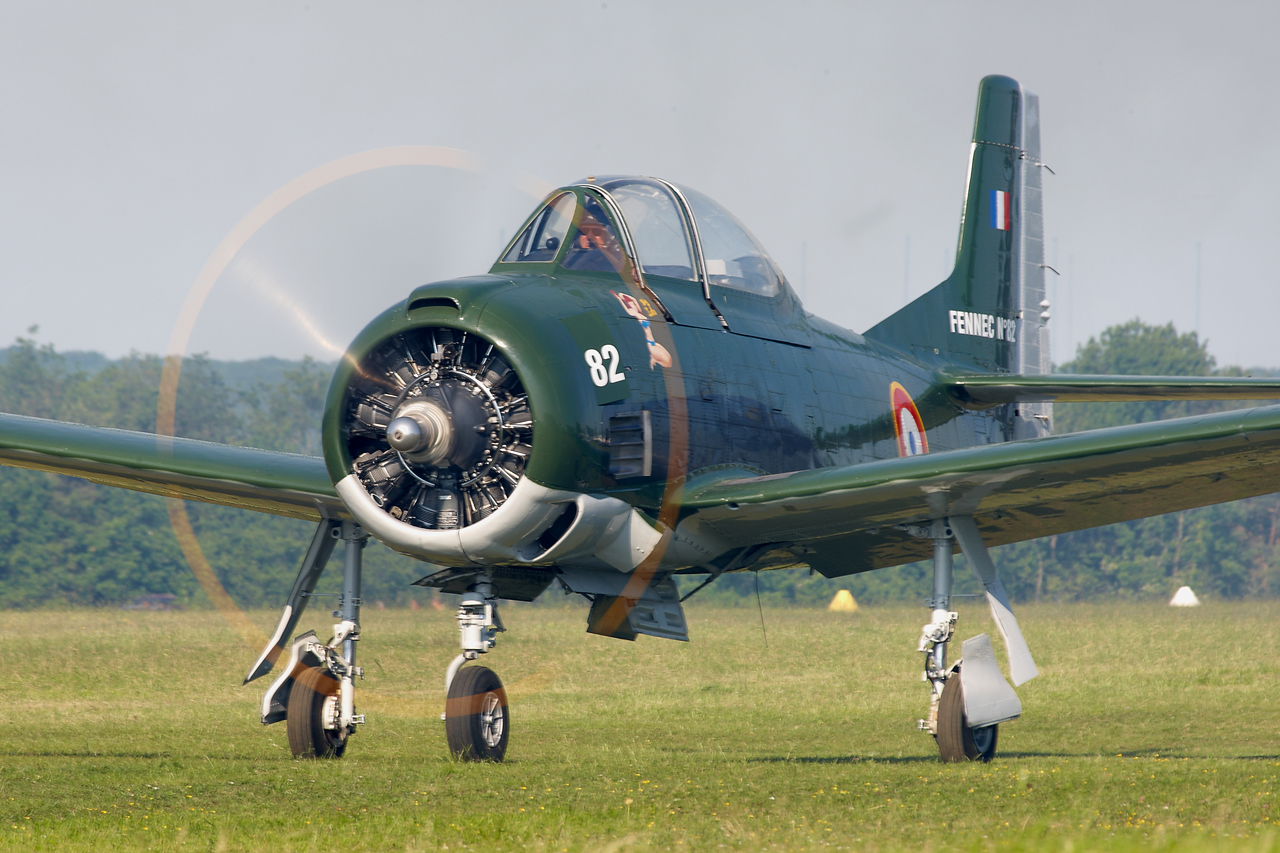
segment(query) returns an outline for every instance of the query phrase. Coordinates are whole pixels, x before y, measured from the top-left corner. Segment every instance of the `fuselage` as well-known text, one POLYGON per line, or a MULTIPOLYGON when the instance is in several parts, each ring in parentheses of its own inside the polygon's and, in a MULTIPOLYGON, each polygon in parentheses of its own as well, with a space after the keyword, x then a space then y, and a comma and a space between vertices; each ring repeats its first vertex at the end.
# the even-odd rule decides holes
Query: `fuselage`
MULTIPOLYGON (((680 489, 699 482, 858 464, 926 450, 939 451, 1008 440, 1008 424, 1002 408, 979 412, 959 407, 938 388, 942 361, 895 348, 809 315, 779 273, 772 288, 733 286, 731 277, 714 277, 713 261, 698 259, 711 273, 666 275, 681 268, 638 264, 624 247, 597 253, 596 261, 571 268, 568 249, 551 237, 553 262, 515 258, 515 246, 486 275, 424 285, 374 320, 352 344, 331 385, 325 424, 327 465, 345 501, 368 503, 357 486, 355 458, 349 426, 354 381, 391 357, 408 359, 398 372, 407 378, 441 355, 431 355, 445 329, 491 345, 520 378, 532 417, 532 442, 522 451, 518 473, 527 483, 516 508, 494 505, 491 519, 483 508, 487 495, 458 495, 464 509, 457 537, 404 529, 418 522, 408 502, 392 521, 363 507, 381 529, 374 533, 396 549, 443 564, 545 564, 595 559, 587 545, 546 547, 572 523, 583 541, 615 535, 621 506, 631 507, 659 533, 687 519, 679 505, 680 489), (905 445, 893 387, 913 398, 922 431, 905 445), (555 507, 575 501, 578 509, 557 528, 555 507), (607 505, 595 528, 584 524, 593 507, 607 505), (473 515, 485 530, 464 531, 473 515), (507 537, 502 548, 488 542, 507 537)), ((711 560, 734 543, 692 541, 692 548, 669 547, 664 567, 679 570, 711 560)), ((564 234, 588 247, 592 187, 558 191, 580 213, 564 234)), ((379 428, 405 404, 404 383, 391 371, 385 414, 379 428)), ((437 486, 436 476, 417 470, 404 482, 420 490, 437 486)), ((554 196, 526 225, 526 234, 555 206, 554 196)), ((608 563, 625 572, 638 558, 608 563)), ((655 543, 641 544, 630 550, 646 556, 655 543)))

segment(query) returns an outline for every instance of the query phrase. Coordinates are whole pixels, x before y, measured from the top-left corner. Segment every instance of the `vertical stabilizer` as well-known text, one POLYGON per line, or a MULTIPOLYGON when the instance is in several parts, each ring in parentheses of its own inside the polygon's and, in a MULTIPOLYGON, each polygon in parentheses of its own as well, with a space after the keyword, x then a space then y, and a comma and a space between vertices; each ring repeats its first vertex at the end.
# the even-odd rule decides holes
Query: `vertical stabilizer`
MULTIPOLYGON (((981 81, 971 149, 968 180, 954 270, 945 281, 865 333, 868 338, 903 349, 924 360, 970 372, 1036 374, 1050 371, 1044 257, 1038 97, 1023 91, 1015 79, 990 75, 981 81)), ((1014 413, 1015 438, 1050 432, 1050 404, 1018 404, 1014 413)))

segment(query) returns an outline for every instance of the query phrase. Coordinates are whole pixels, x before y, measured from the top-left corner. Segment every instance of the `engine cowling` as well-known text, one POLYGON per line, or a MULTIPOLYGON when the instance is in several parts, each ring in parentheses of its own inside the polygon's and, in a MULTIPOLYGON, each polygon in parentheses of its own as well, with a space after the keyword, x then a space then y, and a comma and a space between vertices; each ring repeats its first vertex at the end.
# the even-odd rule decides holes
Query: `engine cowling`
POLYGON ((543 486, 525 475, 535 447, 534 404, 510 359, 492 342, 473 331, 434 325, 407 328, 378 340, 354 366, 340 398, 339 435, 350 470, 335 483, 338 494, 361 526, 396 551, 443 565, 547 565, 566 562, 630 570, 652 549, 660 537, 630 506, 616 499, 543 486))

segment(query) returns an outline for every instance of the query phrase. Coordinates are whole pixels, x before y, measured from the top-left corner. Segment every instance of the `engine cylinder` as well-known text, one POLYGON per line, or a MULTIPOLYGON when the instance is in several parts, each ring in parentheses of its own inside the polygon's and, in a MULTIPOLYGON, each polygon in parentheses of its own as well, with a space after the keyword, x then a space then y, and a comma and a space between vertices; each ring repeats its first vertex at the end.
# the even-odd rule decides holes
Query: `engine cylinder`
POLYGON ((371 350, 355 369, 347 394, 342 430, 356 478, 378 507, 403 524, 430 530, 456 530, 474 524, 500 510, 522 478, 533 447, 533 422, 526 392, 515 370, 491 342, 471 333, 444 327, 422 327, 394 335, 371 350))

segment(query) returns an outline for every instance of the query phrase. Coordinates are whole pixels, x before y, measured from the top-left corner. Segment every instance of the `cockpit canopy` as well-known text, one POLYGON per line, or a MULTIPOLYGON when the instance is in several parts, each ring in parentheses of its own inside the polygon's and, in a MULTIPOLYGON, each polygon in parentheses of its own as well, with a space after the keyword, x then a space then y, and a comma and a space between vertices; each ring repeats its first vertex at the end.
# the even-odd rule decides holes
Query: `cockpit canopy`
POLYGON ((566 270, 619 272, 632 260, 644 274, 725 287, 766 296, 779 294, 785 282, 780 270, 754 236, 726 209, 697 191, 652 178, 611 176, 576 184, 553 193, 502 255, 498 263, 556 263, 566 270))

